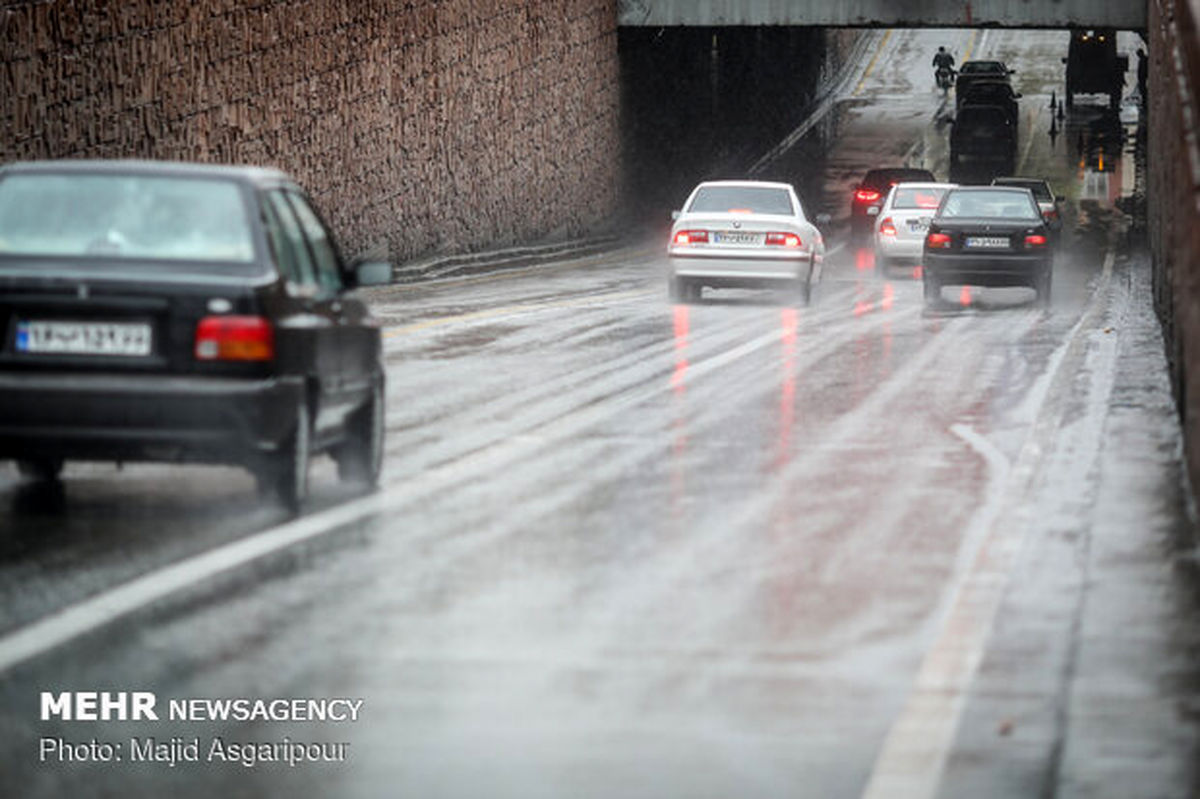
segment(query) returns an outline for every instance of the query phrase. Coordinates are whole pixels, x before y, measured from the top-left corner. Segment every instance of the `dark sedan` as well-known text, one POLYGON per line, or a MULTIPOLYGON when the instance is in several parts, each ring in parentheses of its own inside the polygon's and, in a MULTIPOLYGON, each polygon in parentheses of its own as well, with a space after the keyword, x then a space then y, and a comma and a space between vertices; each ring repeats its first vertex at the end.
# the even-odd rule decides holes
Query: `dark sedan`
POLYGON ((146 461, 238 464, 253 470, 261 490, 296 511, 306 497, 309 457, 322 451, 334 455, 342 478, 374 484, 381 465, 384 408, 380 332, 363 302, 347 292, 357 286, 388 281, 391 269, 384 263, 345 264, 327 228, 301 189, 283 173, 266 169, 132 161, 59 161, 15 164, 0 169, 0 324, 5 336, 0 347, 0 458, 16 459, 20 472, 41 480, 56 480, 65 460, 146 461))
POLYGON ((1040 305, 1049 305, 1054 253, 1049 245, 1050 233, 1031 192, 1023 188, 993 187, 958 187, 947 192, 930 224, 924 247, 924 295, 927 306, 940 302, 942 287, 948 285, 974 285, 990 287, 1027 286, 1034 288, 1040 305))

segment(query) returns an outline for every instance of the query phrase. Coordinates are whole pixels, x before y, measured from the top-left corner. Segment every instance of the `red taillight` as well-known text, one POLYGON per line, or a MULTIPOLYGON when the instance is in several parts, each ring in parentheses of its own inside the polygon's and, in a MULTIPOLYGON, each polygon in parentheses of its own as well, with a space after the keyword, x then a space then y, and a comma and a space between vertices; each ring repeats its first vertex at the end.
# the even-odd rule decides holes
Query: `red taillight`
POLYGON ((897 232, 892 217, 886 217, 879 224, 879 233, 886 236, 896 236, 897 232))
POLYGON ((1048 221, 1053 220, 1058 218, 1058 214, 1057 210, 1053 209, 1049 209, 1042 213, 1043 218, 1048 221))
POLYGON ((951 244, 951 238, 948 234, 937 232, 930 232, 925 239, 926 247, 935 249, 942 248, 950 248, 951 244))
POLYGON ((675 245, 686 245, 700 243, 707 243, 709 239, 708 232, 703 230, 686 230, 677 232, 674 239, 675 245))
POLYGON ((270 322, 264 318, 256 316, 209 316, 201 319, 196 326, 194 355, 197 360, 265 361, 274 358, 274 331, 270 322))
POLYGON ((860 189, 856 191, 854 196, 857 201, 867 203, 876 201, 881 197, 880 192, 868 189, 860 189))
POLYGON ((1039 247, 1047 244, 1047 240, 1046 236, 1039 234, 1033 234, 1025 236, 1025 243, 1027 247, 1039 247))
POLYGON ((765 244, 774 246, 797 247, 801 246, 801 240, 798 235, 793 233, 775 232, 770 232, 766 234, 765 244))

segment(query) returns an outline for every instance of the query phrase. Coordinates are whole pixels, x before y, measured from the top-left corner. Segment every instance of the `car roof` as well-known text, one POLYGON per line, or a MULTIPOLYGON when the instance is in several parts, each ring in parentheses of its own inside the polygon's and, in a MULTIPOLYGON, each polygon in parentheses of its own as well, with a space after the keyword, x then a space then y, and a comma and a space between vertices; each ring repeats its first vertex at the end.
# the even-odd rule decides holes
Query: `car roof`
POLYGON ((977 71, 981 72, 998 70, 1002 69, 1006 70, 1007 68, 1004 62, 995 60, 973 60, 963 62, 960 66, 960 72, 973 72, 977 71))
POLYGON ((1042 178, 1014 176, 998 176, 993 179, 993 185, 1007 185, 1020 186, 1026 184, 1041 184, 1048 185, 1048 181, 1042 178))
POLYGON ((928 188, 947 189, 956 187, 958 184, 954 183, 931 181, 903 181, 894 185, 892 189, 903 188, 928 188))
POLYGON ((966 193, 999 192, 1010 193, 1026 195, 1030 193, 1029 189, 1023 187, 1011 186, 977 185, 958 185, 951 190, 955 193, 966 193))
POLYGON ((740 187, 750 187, 767 188, 788 190, 794 188, 789 184, 780 182, 768 181, 740 180, 717 180, 701 182, 696 188, 715 186, 740 187))
POLYGON ((261 185, 294 182, 283 172, 274 168, 245 165, 225 165, 188 162, 127 159, 99 160, 75 159, 58 159, 17 162, 0 166, 0 175, 8 174, 69 173, 75 174, 156 175, 192 178, 224 178, 261 185))
POLYGON ((863 185, 875 182, 884 183, 902 182, 905 176, 910 176, 916 179, 925 179, 926 175, 932 177, 932 173, 927 169, 912 167, 894 167, 890 168, 881 168, 868 170, 862 181, 863 185), (898 176, 899 180, 895 180, 898 176))

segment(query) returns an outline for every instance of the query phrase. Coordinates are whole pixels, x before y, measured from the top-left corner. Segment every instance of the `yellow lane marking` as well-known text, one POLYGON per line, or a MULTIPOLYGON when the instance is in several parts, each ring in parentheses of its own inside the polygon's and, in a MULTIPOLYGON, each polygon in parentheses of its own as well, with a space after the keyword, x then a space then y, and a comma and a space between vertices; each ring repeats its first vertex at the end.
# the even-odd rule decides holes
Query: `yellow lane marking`
POLYGON ((975 47, 980 33, 979 29, 975 29, 971 34, 970 38, 966 47, 962 58, 960 64, 971 59, 975 47))
POLYGON ((858 96, 861 92, 867 79, 870 75, 874 68, 880 55, 884 49, 892 33, 892 29, 887 29, 884 34, 872 58, 864 72, 851 96, 858 96))
POLYGON ((545 310, 584 306, 598 303, 651 296, 659 293, 658 288, 586 296, 553 302, 540 302, 519 304, 437 318, 401 326, 388 328, 382 333, 386 337, 390 337, 407 334, 458 323, 497 318, 505 316, 545 310))

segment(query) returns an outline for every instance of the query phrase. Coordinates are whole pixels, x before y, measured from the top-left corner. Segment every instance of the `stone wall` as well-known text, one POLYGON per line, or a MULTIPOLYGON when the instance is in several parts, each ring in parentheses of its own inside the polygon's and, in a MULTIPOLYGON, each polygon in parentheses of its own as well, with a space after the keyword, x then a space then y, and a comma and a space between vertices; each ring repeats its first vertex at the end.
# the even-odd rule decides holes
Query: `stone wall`
POLYGON ((1200 120, 1200 31, 1192 4, 1184 0, 1149 0, 1148 49, 1148 119, 1147 174, 1148 234, 1154 265, 1155 304, 1163 325, 1174 387, 1182 421, 1192 486, 1200 486, 1200 150, 1196 133, 1200 120))
POLYGON ((615 0, 0 0, 0 161, 49 157, 146 158, 275 165, 292 174, 310 191, 351 252, 386 246, 395 261, 430 252, 471 250, 586 234, 611 215, 617 203, 620 155, 615 0))

